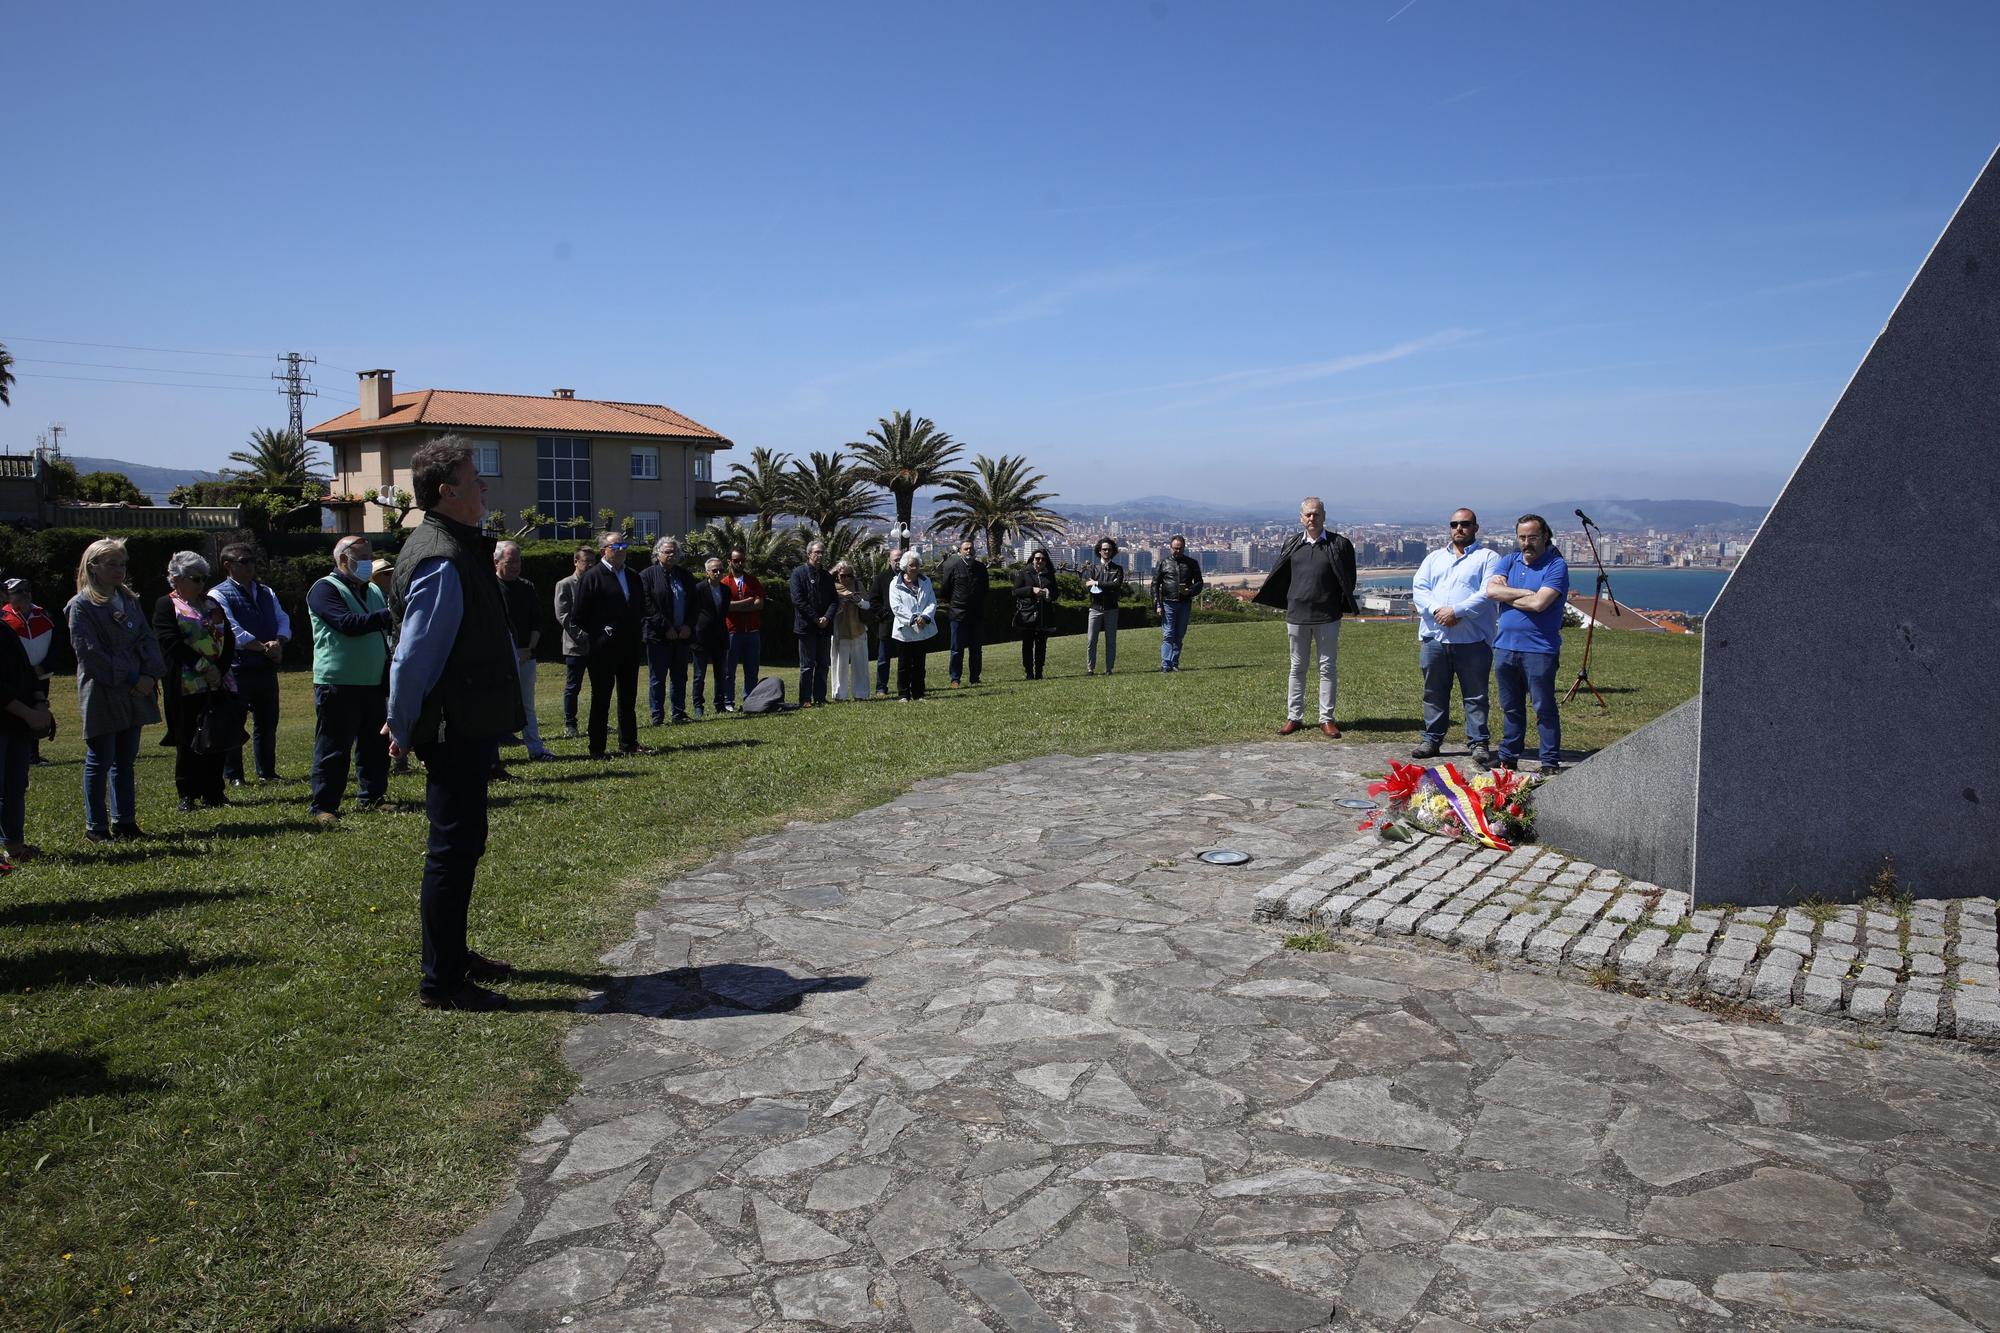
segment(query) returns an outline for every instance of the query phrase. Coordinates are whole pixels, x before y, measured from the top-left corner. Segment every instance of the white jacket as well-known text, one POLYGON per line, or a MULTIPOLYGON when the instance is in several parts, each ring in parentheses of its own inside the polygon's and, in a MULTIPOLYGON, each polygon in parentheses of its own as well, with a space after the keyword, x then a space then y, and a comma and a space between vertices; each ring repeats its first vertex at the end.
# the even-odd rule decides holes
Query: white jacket
POLYGON ((936 599, 931 580, 921 574, 916 588, 912 589, 899 573, 890 583, 890 599, 894 620, 893 639, 904 642, 915 642, 934 636, 936 632, 936 599), (920 616, 925 622, 920 626, 915 623, 920 616))

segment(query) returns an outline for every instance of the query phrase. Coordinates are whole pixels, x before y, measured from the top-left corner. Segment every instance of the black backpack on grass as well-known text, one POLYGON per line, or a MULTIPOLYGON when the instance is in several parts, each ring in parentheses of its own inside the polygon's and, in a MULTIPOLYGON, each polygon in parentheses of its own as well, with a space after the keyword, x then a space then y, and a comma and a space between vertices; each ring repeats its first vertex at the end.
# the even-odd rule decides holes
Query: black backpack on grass
POLYGON ((745 695, 739 709, 743 714, 766 714, 787 711, 784 681, 775 676, 764 676, 745 695))

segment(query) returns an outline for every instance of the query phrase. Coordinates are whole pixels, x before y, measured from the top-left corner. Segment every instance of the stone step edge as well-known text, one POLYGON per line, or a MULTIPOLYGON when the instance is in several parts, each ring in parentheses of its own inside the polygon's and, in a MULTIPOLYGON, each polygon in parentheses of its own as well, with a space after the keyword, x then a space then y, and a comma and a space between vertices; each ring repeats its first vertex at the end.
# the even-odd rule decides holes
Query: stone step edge
MULTIPOLYGON (((1547 975, 1572 976, 1612 972, 1622 984, 1644 984, 1647 994, 1683 1000, 1698 996, 1789 1010, 1800 1018, 1831 1019, 1982 1046, 2000 1043, 2000 1006, 1980 1001, 1947 1004, 1946 992, 1860 986, 1810 974, 1791 953, 1733 961, 1711 951, 1718 933, 1699 954, 1667 947, 1669 931, 1653 927, 1628 940, 1622 932, 1609 938, 1587 934, 1595 923, 1588 917, 1503 917, 1524 927, 1513 931, 1500 924, 1504 913, 1485 918, 1491 927, 1461 940, 1462 919, 1367 897, 1374 889, 1361 875, 1328 889, 1325 871, 1374 852, 1392 863, 1419 847, 1416 863, 1465 844, 1447 839, 1425 839, 1416 844, 1388 844, 1379 838, 1359 837, 1294 868, 1256 894, 1252 917, 1260 921, 1283 920, 1355 936, 1414 942, 1472 959, 1520 964, 1547 975), (1331 922, 1320 909, 1344 897, 1331 922), (1365 922, 1346 919, 1366 904, 1371 912, 1365 922), (1425 928, 1443 920, 1451 937, 1425 928), (1558 924, 1554 940, 1540 938, 1558 924), (1713 970, 1719 985, 1706 985, 1713 970), (1350 885, 1361 893, 1342 893, 1350 885)), ((1500 860, 1524 865, 1555 849, 1524 848, 1500 860)))

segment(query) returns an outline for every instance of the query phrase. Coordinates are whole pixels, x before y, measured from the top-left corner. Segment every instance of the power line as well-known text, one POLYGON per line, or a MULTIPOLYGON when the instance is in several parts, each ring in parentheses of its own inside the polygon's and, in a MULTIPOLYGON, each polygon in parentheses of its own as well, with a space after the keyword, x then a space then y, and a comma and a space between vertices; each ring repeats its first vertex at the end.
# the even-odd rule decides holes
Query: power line
POLYGON ((112 350, 124 350, 195 356, 229 357, 246 359, 265 360, 266 356, 262 354, 252 354, 110 344, 4 335, 0 337, 0 342, 45 343, 55 345, 89 347, 112 350))
POLYGON ((49 364, 65 366, 132 370, 223 378, 238 378, 262 380, 265 376, 243 372, 208 372, 196 370, 176 370, 169 368, 140 365, 70 361, 36 357, 17 358, 16 364, 29 365, 40 365, 49 364))
POLYGON ((268 389, 245 386, 204 384, 166 381, 158 381, 51 374, 28 372, 18 375, 23 379, 47 379, 114 384, 147 385, 188 389, 250 392, 262 394, 269 393, 268 389))

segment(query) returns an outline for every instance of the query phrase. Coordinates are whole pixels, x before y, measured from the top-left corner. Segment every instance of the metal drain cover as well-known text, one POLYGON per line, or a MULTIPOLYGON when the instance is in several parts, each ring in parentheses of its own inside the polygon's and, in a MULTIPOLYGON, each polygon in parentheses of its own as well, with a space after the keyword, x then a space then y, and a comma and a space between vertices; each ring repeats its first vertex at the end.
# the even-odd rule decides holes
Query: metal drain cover
POLYGON ((1199 853, 1198 859, 1209 864, 1229 866, 1248 864, 1253 858, 1247 853, 1229 849, 1216 849, 1199 853))

